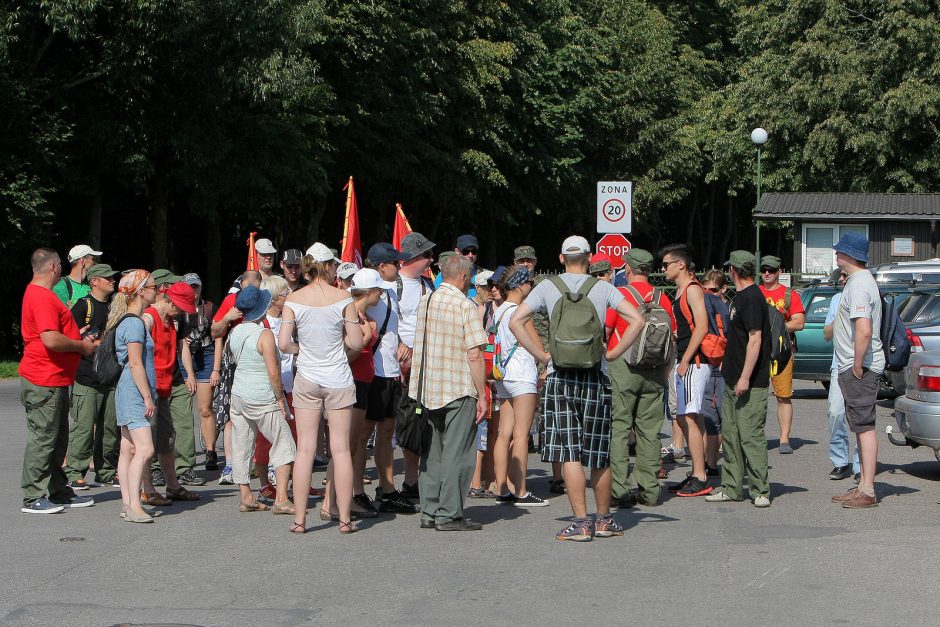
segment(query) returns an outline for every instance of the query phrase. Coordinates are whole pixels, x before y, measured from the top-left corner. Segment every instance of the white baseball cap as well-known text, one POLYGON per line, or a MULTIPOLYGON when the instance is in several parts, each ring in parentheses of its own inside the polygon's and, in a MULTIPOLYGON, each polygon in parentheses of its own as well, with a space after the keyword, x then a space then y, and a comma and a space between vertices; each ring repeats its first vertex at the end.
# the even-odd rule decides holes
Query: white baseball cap
POLYGON ((489 270, 482 270, 477 272, 474 281, 475 287, 482 287, 486 286, 487 281, 492 277, 494 273, 489 270))
POLYGON ((346 280, 353 276, 359 269, 359 268, 355 263, 351 262, 344 262, 339 265, 337 272, 337 276, 342 279, 346 280))
POLYGON ((337 259, 331 250, 324 244, 317 242, 306 250, 306 255, 312 256, 314 263, 322 263, 332 261, 339 263, 342 263, 340 259, 337 259))
POLYGON ((80 244, 82 245, 77 245, 70 249, 68 256, 68 261, 71 263, 90 255, 95 256, 100 256, 104 253, 100 251, 96 251, 86 244, 80 244))
POLYGON ((585 254, 590 252, 591 248, 587 240, 581 236, 576 236, 572 235, 565 239, 562 245, 561 253, 567 255, 585 254))
POLYGON ((393 289, 397 287, 395 283, 384 281, 376 270, 368 268, 364 268, 359 270, 353 275, 350 290, 366 290, 376 288, 389 289, 393 289))
POLYGON ((258 253, 265 254, 274 254, 278 251, 274 246, 271 240, 266 238, 263 238, 256 241, 255 245, 255 249, 258 253))

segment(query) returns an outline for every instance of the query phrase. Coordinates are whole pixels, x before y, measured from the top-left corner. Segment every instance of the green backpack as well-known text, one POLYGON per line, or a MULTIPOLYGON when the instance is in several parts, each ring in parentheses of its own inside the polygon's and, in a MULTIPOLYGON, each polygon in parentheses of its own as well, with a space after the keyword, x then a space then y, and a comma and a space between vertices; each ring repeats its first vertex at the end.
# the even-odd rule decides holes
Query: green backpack
POLYGON ((572 292, 560 277, 552 275, 549 279, 562 295, 550 315, 549 352, 555 367, 585 369, 594 367, 600 363, 605 353, 603 322, 599 319, 593 303, 587 296, 590 291, 599 281, 593 277, 588 277, 577 292, 572 292))

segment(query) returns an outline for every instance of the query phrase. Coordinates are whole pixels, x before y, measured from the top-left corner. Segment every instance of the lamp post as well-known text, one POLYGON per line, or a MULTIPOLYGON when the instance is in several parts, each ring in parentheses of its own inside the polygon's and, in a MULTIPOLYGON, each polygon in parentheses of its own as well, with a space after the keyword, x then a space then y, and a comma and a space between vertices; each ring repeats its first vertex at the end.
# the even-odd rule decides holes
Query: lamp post
MULTIPOLYGON (((760 127, 758 127, 752 130, 750 137, 752 142, 756 147, 757 153, 756 180, 756 193, 757 197, 755 207, 755 212, 760 200, 761 194, 761 148, 767 142, 768 134, 766 130, 760 127)), ((760 222, 755 217, 755 263, 760 264, 760 222)))

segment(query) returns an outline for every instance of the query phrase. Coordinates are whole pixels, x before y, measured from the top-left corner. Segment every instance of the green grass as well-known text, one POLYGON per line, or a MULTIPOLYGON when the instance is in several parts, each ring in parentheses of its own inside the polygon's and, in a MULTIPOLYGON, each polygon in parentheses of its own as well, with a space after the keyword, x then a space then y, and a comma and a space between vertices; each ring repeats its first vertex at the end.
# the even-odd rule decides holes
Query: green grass
POLYGON ((18 362, 14 361, 0 361, 0 380, 12 379, 17 377, 18 362))

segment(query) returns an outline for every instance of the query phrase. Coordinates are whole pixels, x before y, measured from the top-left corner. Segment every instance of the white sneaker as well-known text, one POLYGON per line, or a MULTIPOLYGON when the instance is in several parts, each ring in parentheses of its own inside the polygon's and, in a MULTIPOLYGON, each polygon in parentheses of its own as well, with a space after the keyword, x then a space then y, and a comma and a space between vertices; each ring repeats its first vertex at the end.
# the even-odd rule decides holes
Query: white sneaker
POLYGON ((754 506, 760 508, 766 508, 770 506, 771 502, 769 498, 765 496, 757 496, 753 502, 754 506))
POLYGON ((731 497, 725 493, 721 491, 717 491, 712 493, 705 496, 705 502, 731 502, 735 500, 731 497))

